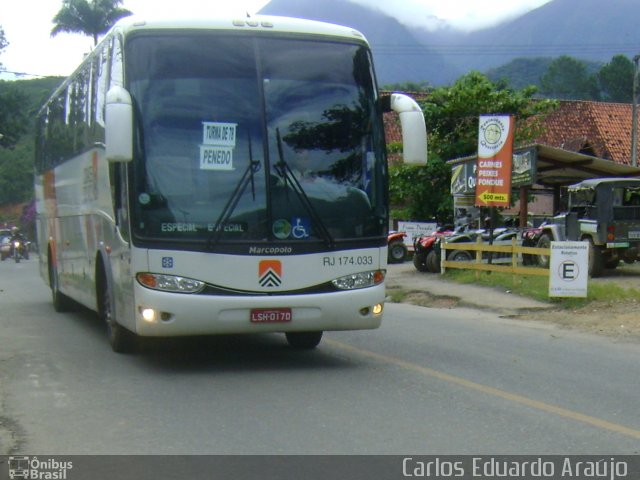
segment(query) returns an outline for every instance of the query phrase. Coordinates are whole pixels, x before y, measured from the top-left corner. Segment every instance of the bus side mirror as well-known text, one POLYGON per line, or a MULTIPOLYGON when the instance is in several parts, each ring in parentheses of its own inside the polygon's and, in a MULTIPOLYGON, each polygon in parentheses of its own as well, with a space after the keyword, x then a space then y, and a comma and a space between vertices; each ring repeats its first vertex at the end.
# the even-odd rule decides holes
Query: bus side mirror
POLYGON ((403 94, 393 93, 390 97, 390 109, 399 113, 403 140, 403 159, 405 164, 422 165, 427 164, 427 140, 426 127, 423 113, 419 105, 413 99, 408 96, 403 94))
POLYGON ((106 157, 109 162, 130 162, 133 158, 133 113, 132 100, 128 91, 122 87, 116 86, 109 89, 106 97, 105 130, 106 157))

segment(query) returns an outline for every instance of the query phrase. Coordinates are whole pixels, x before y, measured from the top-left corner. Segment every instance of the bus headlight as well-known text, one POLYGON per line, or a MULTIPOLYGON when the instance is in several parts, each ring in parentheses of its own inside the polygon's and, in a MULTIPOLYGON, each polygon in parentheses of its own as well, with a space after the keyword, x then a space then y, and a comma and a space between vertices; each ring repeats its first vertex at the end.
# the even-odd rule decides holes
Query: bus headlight
POLYGON ((179 293, 197 293, 203 290, 205 283, 201 281, 183 277, 170 275, 146 273, 138 273, 136 277, 140 284, 148 288, 170 292, 179 293))
POLYGON ((332 284, 336 287, 342 290, 350 290, 364 288, 376 285, 382 283, 385 277, 386 271, 384 270, 377 270, 375 271, 371 271, 347 275, 336 279, 332 280, 332 284))

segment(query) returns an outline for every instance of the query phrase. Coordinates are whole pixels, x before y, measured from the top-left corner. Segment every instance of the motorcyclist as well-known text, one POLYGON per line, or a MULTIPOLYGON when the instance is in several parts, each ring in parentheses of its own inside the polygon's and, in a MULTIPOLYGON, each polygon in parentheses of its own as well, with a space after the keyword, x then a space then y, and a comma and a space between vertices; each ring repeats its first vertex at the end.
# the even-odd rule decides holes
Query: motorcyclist
POLYGON ((12 247, 12 251, 14 245, 16 241, 20 242, 21 251, 17 252, 13 251, 12 253, 15 255, 20 253, 23 257, 27 258, 26 245, 26 240, 18 227, 14 226, 11 230, 10 244, 12 247))

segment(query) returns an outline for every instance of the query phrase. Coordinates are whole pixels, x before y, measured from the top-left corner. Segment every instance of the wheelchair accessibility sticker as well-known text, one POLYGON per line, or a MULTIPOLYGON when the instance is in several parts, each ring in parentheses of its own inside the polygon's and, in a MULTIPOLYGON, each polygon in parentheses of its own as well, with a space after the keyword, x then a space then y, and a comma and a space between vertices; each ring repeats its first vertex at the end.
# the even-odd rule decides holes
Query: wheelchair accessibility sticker
POLYGON ((310 236, 311 226, 310 219, 302 217, 294 217, 292 220, 292 236, 297 239, 306 238, 310 236))
POLYGON ((272 231, 275 237, 279 239, 285 239, 292 237, 295 239, 303 239, 309 237, 311 233, 311 219, 304 217, 293 217, 290 221, 285 219, 279 219, 275 221, 272 226, 272 231))

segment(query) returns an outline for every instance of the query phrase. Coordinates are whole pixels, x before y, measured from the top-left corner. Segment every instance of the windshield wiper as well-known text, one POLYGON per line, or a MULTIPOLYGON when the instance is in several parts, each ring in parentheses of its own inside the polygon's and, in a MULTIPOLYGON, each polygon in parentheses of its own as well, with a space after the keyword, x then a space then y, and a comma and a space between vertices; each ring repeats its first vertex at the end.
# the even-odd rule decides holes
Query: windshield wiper
POLYGON ((228 221, 237 206, 249 183, 251 184, 251 188, 253 200, 255 201, 255 184, 254 173, 258 171, 260 167, 260 162, 253 159, 251 136, 248 134, 249 156, 249 163, 233 192, 223 209, 215 224, 213 233, 209 238, 207 242, 207 249, 212 250, 219 242, 223 230, 222 226, 228 221))
POLYGON ((288 191, 288 183, 291 183, 291 188, 298 198, 307 212, 308 212, 322 238, 326 243, 328 248, 334 248, 335 244, 334 240, 329 231, 326 227, 322 219, 313 205, 308 196, 286 161, 284 157, 282 143, 282 139, 278 128, 276 128, 276 137, 279 160, 275 167, 279 175, 283 178, 284 182, 285 191, 288 191))

